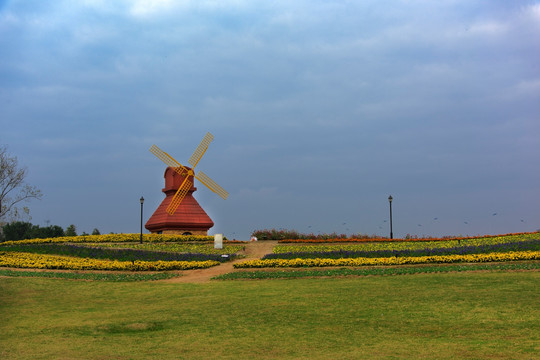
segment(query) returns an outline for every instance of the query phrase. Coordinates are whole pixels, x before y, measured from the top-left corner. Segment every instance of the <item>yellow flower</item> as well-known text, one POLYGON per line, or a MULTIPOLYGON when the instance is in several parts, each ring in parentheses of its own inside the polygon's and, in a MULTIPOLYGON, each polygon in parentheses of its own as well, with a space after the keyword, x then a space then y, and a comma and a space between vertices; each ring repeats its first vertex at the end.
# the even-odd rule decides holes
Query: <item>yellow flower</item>
POLYGON ((139 271, 181 270, 209 268, 220 264, 219 262, 210 260, 206 261, 125 261, 81 258, 53 255, 47 255, 17 252, 0 252, 0 267, 30 268, 41 269, 91 270, 116 270, 139 271))
POLYGON ((359 266, 390 265, 413 264, 438 263, 446 263, 463 262, 467 263, 484 262, 516 261, 519 260, 540 260, 540 251, 523 251, 519 252, 497 253, 482 254, 456 255, 409 257, 369 258, 357 258, 323 259, 319 258, 311 259, 278 259, 250 260, 234 264, 234 268, 253 268, 276 267, 319 267, 342 266, 359 266))

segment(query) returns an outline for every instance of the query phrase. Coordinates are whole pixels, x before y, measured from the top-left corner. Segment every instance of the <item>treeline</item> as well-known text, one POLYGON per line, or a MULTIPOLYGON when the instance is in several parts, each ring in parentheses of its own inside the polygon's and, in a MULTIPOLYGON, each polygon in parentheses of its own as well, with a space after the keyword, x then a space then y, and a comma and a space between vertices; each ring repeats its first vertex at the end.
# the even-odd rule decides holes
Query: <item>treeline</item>
MULTIPOLYGON (((40 227, 39 225, 34 225, 28 222, 18 222, 14 222, 4 225, 0 234, 0 242, 39 238, 50 238, 66 236, 78 236, 75 225, 69 225, 65 230, 61 227, 57 225, 52 225, 44 227, 40 227)), ((93 230, 92 235, 101 235, 97 228, 93 230)), ((84 232, 80 235, 89 235, 84 232)))

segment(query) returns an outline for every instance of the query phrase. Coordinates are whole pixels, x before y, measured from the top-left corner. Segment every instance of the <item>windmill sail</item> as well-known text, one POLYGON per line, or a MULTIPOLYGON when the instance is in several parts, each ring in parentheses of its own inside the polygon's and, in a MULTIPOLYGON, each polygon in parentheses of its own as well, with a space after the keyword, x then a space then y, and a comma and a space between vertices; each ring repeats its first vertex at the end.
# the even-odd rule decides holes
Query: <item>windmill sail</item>
POLYGON ((173 215, 176 210, 181 202, 184 198, 193 184, 190 180, 190 179, 191 178, 187 177, 186 178, 174 196, 166 210, 169 215, 173 215))
POLYGON ((201 170, 195 177, 211 190, 215 193, 217 194, 224 199, 227 199, 228 195, 229 195, 227 191, 226 191, 214 181, 204 173, 201 170))
POLYGON ((203 183, 204 185, 224 199, 228 197, 228 192, 226 191, 208 176, 201 171, 195 176, 193 170, 200 160, 208 148, 214 137, 211 133, 207 133, 188 161, 192 168, 186 168, 165 152, 155 145, 150 148, 150 151, 167 165, 173 168, 175 172, 185 177, 185 179, 174 196, 166 210, 172 216, 189 191, 193 184, 193 176, 203 183))
POLYGON ((181 175, 188 171, 188 170, 179 163, 167 153, 165 152, 155 145, 151 146, 150 151, 167 165, 171 167, 178 173, 181 175))
POLYGON ((214 137, 211 133, 207 133, 188 161, 189 164, 194 168, 200 160, 202 156, 203 156, 214 137))

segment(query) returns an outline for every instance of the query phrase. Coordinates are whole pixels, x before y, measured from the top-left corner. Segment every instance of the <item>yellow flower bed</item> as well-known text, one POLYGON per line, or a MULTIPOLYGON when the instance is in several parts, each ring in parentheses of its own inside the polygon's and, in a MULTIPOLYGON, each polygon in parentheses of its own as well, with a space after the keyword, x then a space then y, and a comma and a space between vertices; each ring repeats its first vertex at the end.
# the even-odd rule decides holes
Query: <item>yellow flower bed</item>
POLYGON ((223 245, 223 249, 215 249, 213 243, 198 243, 194 244, 192 243, 188 244, 180 242, 173 242, 159 243, 153 242, 155 243, 145 243, 141 244, 137 243, 88 243, 83 245, 86 246, 108 248, 121 248, 136 249, 154 251, 174 252, 185 253, 217 254, 235 254, 243 249, 243 245, 223 245))
POLYGON ((219 262, 210 260, 206 261, 125 261, 81 258, 53 255, 46 255, 17 252, 0 252, 0 267, 47 269, 86 270, 114 270, 137 271, 185 270, 207 268, 221 264, 219 262))
POLYGON ((512 261, 523 260, 540 260, 540 251, 524 251, 522 252, 492 253, 486 254, 453 255, 439 256, 407 257, 366 258, 353 258, 331 259, 318 258, 312 259, 278 259, 256 260, 250 260, 234 264, 234 268, 254 268, 277 267, 322 267, 345 266, 365 266, 388 265, 420 264, 431 263, 448 263, 463 262, 467 263, 490 262, 512 261))
MULTIPOLYGON (((46 238, 21 240, 15 241, 9 241, 1 243, 0 245, 25 244, 48 243, 86 243, 133 242, 140 241, 140 234, 106 234, 104 235, 67 236, 66 237, 46 238)), ((159 243, 164 242, 207 242, 214 241, 214 236, 192 235, 177 235, 155 234, 143 234, 143 242, 159 243)))
POLYGON ((416 241, 374 242, 342 245, 278 245, 273 248, 273 253, 304 252, 320 252, 345 251, 369 251, 392 250, 410 250, 432 248, 449 248, 461 246, 475 246, 507 243, 537 239, 540 239, 540 234, 537 232, 533 233, 528 233, 509 235, 485 237, 474 238, 458 240, 453 239, 433 241, 416 241))

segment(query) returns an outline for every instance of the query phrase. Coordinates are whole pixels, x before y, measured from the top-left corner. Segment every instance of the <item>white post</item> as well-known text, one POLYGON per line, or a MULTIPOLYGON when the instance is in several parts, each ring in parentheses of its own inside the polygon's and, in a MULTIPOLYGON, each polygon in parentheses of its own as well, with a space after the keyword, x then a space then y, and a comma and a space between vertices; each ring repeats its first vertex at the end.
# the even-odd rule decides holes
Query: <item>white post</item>
POLYGON ((214 237, 214 248, 217 249, 222 249, 223 247, 223 235, 221 234, 215 234, 214 237))

